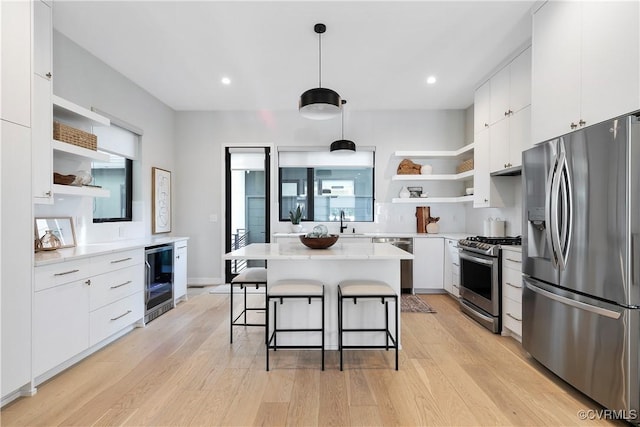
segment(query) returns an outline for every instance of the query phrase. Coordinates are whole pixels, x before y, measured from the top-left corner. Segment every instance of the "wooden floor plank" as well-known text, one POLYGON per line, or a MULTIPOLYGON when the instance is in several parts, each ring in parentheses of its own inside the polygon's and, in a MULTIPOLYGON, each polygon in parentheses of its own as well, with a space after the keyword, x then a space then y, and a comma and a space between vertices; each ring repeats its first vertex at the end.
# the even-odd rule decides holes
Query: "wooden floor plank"
MULTIPOLYGON (((436 309, 437 313, 402 313, 403 349, 400 353, 400 372, 393 371, 393 351, 375 350, 345 351, 345 370, 341 373, 337 351, 326 352, 326 370, 322 373, 318 351, 271 351, 271 372, 265 370, 264 328, 234 328, 234 344, 229 344, 229 296, 191 289, 188 300, 142 328, 137 329, 40 386, 35 396, 19 399, 3 408, 0 415, 3 426, 118 425, 131 426, 306 425, 402 425, 406 426, 427 425, 454 426, 505 425, 554 426, 559 425, 622 425, 605 420, 579 420, 578 411, 601 409, 598 405, 565 383, 528 356, 519 343, 510 338, 492 334, 461 313, 456 300, 444 295, 420 296, 436 309)), ((259 303, 260 296, 252 295, 254 302, 259 303)))

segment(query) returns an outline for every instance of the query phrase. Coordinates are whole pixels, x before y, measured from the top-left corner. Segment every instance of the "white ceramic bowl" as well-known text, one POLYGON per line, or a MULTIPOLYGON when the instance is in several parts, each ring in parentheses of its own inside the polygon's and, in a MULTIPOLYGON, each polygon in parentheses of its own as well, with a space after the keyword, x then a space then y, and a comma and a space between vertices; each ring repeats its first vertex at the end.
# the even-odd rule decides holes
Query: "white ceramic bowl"
POLYGON ((474 192, 474 188, 472 187, 468 188, 467 187, 465 191, 467 195, 472 195, 474 192))

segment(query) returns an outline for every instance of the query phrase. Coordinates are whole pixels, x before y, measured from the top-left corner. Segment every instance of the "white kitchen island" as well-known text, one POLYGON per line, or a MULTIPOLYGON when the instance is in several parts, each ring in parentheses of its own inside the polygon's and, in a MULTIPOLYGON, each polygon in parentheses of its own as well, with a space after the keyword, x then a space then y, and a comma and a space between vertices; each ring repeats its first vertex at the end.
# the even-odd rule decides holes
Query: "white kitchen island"
MULTIPOLYGON (((341 280, 356 279, 370 279, 387 282, 398 294, 400 304, 400 261, 404 259, 414 259, 413 255, 387 243, 352 243, 344 244, 339 241, 328 249, 311 249, 298 242, 294 243, 255 243, 228 253, 223 257, 227 260, 267 260, 267 274, 268 286, 280 279, 309 279, 321 281, 325 286, 325 339, 326 349, 338 349, 337 318, 337 285, 341 280)), ((320 304, 314 302, 310 306, 306 300, 286 301, 281 310, 278 306, 278 323, 280 327, 318 327, 320 320, 320 304)), ((349 327, 384 327, 384 305, 378 300, 359 300, 356 305, 352 305, 345 310, 345 324, 349 327)), ((364 333, 360 334, 347 334, 344 340, 345 345, 373 344, 384 344, 384 335, 380 333, 364 333)), ((278 343, 283 345, 292 344, 310 344, 319 342, 319 337, 313 333, 297 333, 278 336, 278 343)), ((394 322, 400 322, 400 318, 396 319, 390 318, 390 330, 394 329, 394 322)), ((395 309, 390 307, 390 314, 395 309)))

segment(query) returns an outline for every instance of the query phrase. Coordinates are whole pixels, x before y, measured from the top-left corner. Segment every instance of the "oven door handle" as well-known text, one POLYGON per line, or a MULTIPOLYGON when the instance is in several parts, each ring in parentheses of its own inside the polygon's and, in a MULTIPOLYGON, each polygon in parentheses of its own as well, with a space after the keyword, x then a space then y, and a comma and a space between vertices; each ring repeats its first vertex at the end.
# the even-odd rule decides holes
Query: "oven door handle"
POLYGON ((495 260, 482 258, 481 257, 473 256, 462 250, 459 255, 460 258, 468 260, 474 262, 479 263, 484 265, 493 266, 495 260))

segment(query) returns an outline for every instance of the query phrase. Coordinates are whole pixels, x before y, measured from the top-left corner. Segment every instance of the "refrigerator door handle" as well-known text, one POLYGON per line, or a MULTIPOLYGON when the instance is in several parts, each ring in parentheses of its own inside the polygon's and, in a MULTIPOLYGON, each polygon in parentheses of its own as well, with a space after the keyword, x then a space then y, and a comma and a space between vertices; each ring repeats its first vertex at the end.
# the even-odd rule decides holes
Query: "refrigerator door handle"
POLYGON ((565 156, 564 152, 561 152, 557 159, 556 166, 554 170, 554 175, 551 186, 550 205, 550 209, 551 225, 550 223, 553 254, 557 268, 564 270, 565 268, 564 260, 562 257, 562 250, 560 238, 559 211, 558 206, 561 200, 560 197, 560 186, 562 179, 561 173, 563 165, 565 161, 565 156))
POLYGON ((564 270, 567 264, 567 260, 570 247, 573 222, 572 195, 572 186, 567 163, 566 156, 563 151, 561 157, 560 170, 558 176, 561 196, 562 210, 561 224, 558 235, 558 251, 560 268, 564 270))
POLYGON ((554 268, 557 268, 557 262, 556 251, 554 247, 552 236, 552 189, 555 178, 558 158, 554 155, 545 186, 545 230, 546 240, 551 252, 551 261, 554 268))
POLYGON ((621 313, 595 306, 558 295, 535 286, 531 284, 525 278, 525 285, 529 290, 566 305, 607 317, 614 319, 620 319, 621 313))

